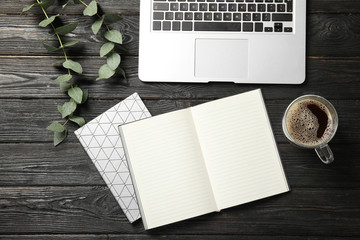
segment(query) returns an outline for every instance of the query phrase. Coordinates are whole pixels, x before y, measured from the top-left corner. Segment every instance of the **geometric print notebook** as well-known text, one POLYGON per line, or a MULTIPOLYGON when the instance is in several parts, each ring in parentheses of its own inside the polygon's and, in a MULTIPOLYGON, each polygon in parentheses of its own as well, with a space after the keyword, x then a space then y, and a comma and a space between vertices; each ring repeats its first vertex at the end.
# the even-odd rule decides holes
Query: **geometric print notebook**
POLYGON ((140 213, 135 194, 123 148, 119 133, 118 126, 127 123, 150 117, 152 117, 137 93, 135 93, 97 117, 82 127, 75 131, 75 134, 94 164, 126 216, 131 223, 140 218, 140 213))

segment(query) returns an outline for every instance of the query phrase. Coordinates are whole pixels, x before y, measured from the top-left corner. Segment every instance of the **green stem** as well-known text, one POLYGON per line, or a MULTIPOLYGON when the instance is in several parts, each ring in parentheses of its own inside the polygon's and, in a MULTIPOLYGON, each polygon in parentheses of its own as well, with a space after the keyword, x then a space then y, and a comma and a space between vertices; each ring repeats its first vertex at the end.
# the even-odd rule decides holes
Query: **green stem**
MULTIPOLYGON (((56 29, 52 22, 51 25, 58 40, 60 45, 60 47, 63 51, 64 56, 66 61, 68 60, 68 58, 64 47, 61 39, 59 35, 56 31, 56 29)), ((39 5, 41 8, 46 18, 49 19, 48 15, 45 10, 41 4, 42 3, 38 0, 36 0, 39 5)), ((68 73, 71 77, 71 72, 69 68, 68 71, 68 73)), ((73 85, 72 80, 71 80, 70 84, 71 86, 73 85)))
MULTIPOLYGON (((103 22, 105 23, 103 23, 107 29, 109 32, 110 30, 110 29, 108 25, 107 25, 105 21, 103 22)), ((82 0, 78 0, 86 7, 88 7, 88 5, 84 2, 82 0)), ((97 13, 96 14, 98 18, 100 18, 102 17, 97 13)))
POLYGON ((70 121, 68 118, 67 121, 62 125, 64 126, 70 121))

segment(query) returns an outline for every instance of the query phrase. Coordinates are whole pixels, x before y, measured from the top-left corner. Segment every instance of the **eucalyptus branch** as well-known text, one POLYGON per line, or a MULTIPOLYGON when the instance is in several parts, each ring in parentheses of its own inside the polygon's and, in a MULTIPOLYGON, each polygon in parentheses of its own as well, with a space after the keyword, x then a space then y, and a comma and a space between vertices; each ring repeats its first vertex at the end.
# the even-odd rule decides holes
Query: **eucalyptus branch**
POLYGON ((59 83, 62 91, 67 93, 70 98, 70 101, 66 102, 61 106, 56 106, 61 115, 66 120, 62 125, 58 122, 53 122, 46 128, 54 133, 54 145, 56 146, 65 140, 68 134, 68 131, 65 126, 71 121, 81 126, 85 124, 84 118, 75 116, 74 114, 78 106, 86 102, 88 97, 88 90, 83 90, 77 86, 74 85, 72 78, 73 76, 72 71, 75 73, 82 74, 83 70, 81 64, 70 59, 67 55, 65 48, 70 47, 78 43, 80 41, 73 41, 66 43, 63 42, 60 36, 65 35, 73 31, 77 27, 77 23, 73 23, 61 26, 56 28, 53 23, 56 18, 59 17, 59 14, 49 17, 46 9, 54 3, 54 0, 36 0, 36 2, 31 5, 24 8, 21 14, 22 14, 30 10, 34 6, 39 6, 46 18, 38 24, 40 27, 46 27, 50 25, 54 33, 44 39, 42 43, 47 50, 51 52, 62 50, 65 59, 61 61, 63 67, 67 70, 68 74, 60 76, 54 81, 59 83), (56 36, 60 46, 56 47, 47 44, 44 42, 56 36))
MULTIPOLYGON (((115 30, 111 30, 109 24, 122 20, 122 17, 116 14, 104 14, 101 16, 98 12, 98 3, 94 0, 87 4, 82 0, 73 0, 75 4, 82 4, 85 8, 83 12, 84 16, 96 16, 99 18, 93 24, 91 28, 95 36, 99 32, 102 26, 105 26, 106 30, 103 36, 107 42, 101 47, 100 52, 100 57, 107 57, 107 63, 101 66, 98 72, 99 77, 95 80, 107 79, 113 76, 118 71, 125 79, 126 77, 125 71, 120 67, 121 62, 121 58, 120 54, 115 51, 116 47, 123 49, 122 44, 123 42, 122 35, 119 31, 115 30)), ((67 4, 72 0, 69 0, 63 7, 67 6, 67 4)))

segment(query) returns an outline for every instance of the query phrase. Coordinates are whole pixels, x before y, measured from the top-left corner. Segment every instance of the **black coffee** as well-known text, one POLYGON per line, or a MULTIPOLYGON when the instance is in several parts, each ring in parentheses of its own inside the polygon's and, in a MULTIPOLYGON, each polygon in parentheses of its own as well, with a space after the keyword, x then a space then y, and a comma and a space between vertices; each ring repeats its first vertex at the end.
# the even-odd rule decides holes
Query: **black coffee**
POLYGON ((288 131, 291 136, 295 141, 305 145, 311 146, 319 144, 326 141, 331 136, 331 132, 333 125, 333 123, 330 112, 326 105, 319 101, 315 99, 311 98, 306 98, 294 103, 290 108, 286 116, 286 123, 288 131))

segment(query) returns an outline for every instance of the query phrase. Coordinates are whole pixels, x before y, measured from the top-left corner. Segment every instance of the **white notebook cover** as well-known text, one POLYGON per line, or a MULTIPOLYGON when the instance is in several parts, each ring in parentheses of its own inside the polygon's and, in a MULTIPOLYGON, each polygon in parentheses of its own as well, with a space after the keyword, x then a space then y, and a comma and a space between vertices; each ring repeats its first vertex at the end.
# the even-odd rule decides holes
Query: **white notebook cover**
POLYGON ((151 115, 137 93, 135 93, 75 131, 77 137, 109 188, 128 219, 132 223, 141 217, 129 171, 124 151, 123 145, 120 138, 118 126, 127 123, 150 117, 151 115))

